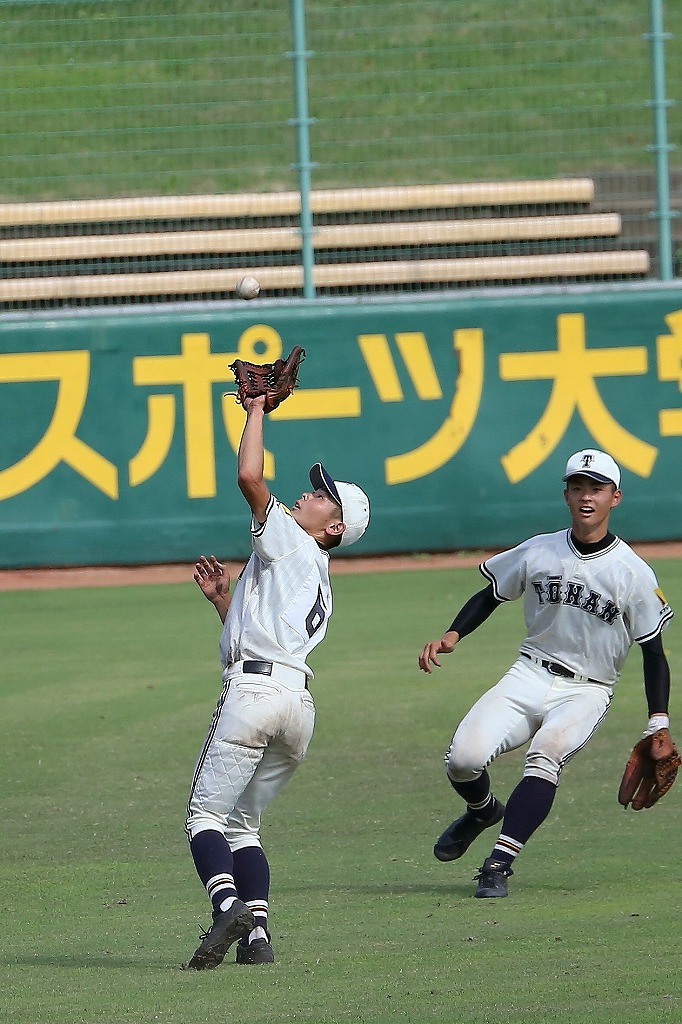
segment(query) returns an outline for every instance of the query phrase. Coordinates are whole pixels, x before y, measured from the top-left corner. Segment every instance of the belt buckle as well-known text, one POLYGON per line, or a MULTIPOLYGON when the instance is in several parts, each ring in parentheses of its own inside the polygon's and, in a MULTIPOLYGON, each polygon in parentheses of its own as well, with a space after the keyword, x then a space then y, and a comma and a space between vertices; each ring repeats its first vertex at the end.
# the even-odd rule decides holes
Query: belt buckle
POLYGON ((547 668, 548 672, 553 675, 564 678, 567 677, 567 673, 562 669, 562 666, 552 662, 547 662, 547 668))
POLYGON ((242 671, 246 674, 256 674, 270 676, 272 673, 272 663, 259 660, 249 659, 242 662, 242 671))

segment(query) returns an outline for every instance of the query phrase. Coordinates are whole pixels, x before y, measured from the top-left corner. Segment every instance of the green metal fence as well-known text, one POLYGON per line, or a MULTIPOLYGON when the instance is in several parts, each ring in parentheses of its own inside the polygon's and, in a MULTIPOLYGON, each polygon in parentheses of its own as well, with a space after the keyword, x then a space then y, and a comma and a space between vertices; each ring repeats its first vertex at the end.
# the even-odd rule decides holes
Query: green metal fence
MULTIPOLYGON (((100 0, 96 2, 0 2, 0 201, 2 205, 118 198, 256 193, 246 215, 165 214, 152 219, 143 212, 122 218, 115 204, 98 225, 77 208, 54 223, 30 211, 0 221, 0 241, 101 234, 102 221, 119 234, 188 230, 290 227, 302 237, 301 249, 193 251, 112 250, 103 256, 44 247, 0 255, 0 282, 154 273, 285 268, 302 263, 383 263, 398 258, 453 260, 604 251, 647 253, 648 263, 632 276, 664 279, 681 273, 682 143, 681 5, 620 0, 599 4, 582 0, 489 0, 484 4, 460 0, 349 0, 292 0, 291 5, 259 0, 100 0), (360 211, 346 207, 336 216, 307 209, 306 191, 562 179, 589 179, 594 189, 588 202, 543 204, 463 203, 456 210, 457 221, 543 214, 617 214, 619 227, 609 235, 535 238, 494 237, 420 241, 334 244, 313 253, 316 232, 327 223, 445 220, 454 214, 442 206, 360 211), (302 219, 257 203, 257 196, 303 189, 302 219)), ((23 287, 0 296, 3 308, 31 308, 59 303, 59 290, 23 287)), ((327 295, 407 287, 404 282, 360 285, 331 277, 327 295)), ((472 280, 422 280, 416 270, 409 289, 469 286, 472 280)), ((311 295, 300 282, 280 274, 272 294, 311 295)), ((549 280, 611 280, 609 269, 579 277, 568 269, 549 280)), ((219 276, 196 294, 220 297, 226 290, 219 276)), ((121 291, 80 300, 95 303, 131 300, 121 291)), ((177 298, 171 290, 150 297, 177 298)), ((486 276, 472 283, 507 280, 486 276)))

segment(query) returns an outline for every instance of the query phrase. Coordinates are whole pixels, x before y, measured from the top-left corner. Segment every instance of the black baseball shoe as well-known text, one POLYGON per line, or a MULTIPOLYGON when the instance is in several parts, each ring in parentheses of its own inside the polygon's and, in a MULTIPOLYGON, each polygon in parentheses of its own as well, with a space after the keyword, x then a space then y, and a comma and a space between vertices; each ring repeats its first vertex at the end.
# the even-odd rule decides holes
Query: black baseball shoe
POLYGON ((507 878, 514 874, 509 863, 491 856, 486 859, 474 879, 479 882, 474 897, 479 898, 505 897, 508 895, 507 878))
POLYGON ((274 953, 271 945, 269 939, 263 938, 258 938, 248 944, 243 938, 236 947, 236 963, 252 965, 271 963, 275 961, 274 953))
POLYGON ((220 913, 216 916, 210 929, 202 935, 202 941, 189 962, 185 968, 191 970, 205 970, 217 968, 222 962, 230 946, 239 939, 247 935, 255 926, 255 919, 249 907, 240 900, 236 899, 229 910, 220 913))
POLYGON ((478 817, 468 807, 463 815, 454 821, 439 837, 433 849, 434 855, 439 861, 445 862, 459 859, 466 851, 474 840, 487 828, 502 820, 505 812, 505 806, 495 798, 492 809, 489 816, 483 819, 478 817))

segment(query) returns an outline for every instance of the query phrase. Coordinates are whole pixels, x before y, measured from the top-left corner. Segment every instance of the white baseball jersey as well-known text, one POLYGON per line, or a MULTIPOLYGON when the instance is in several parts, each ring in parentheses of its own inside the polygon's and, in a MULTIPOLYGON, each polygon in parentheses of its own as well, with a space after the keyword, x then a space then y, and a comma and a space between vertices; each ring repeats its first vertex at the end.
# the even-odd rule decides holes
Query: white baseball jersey
POLYGON ((559 663, 577 674, 595 679, 610 686, 616 683, 629 650, 634 642, 643 643, 658 635, 674 615, 659 587, 654 572, 627 544, 617 537, 608 548, 584 556, 572 545, 570 529, 533 537, 509 550, 493 556, 482 563, 479 570, 492 584, 497 600, 510 601, 524 595, 524 610, 527 633, 519 651, 559 663))
POLYGON ((220 653, 223 669, 230 663, 245 660, 265 660, 279 663, 304 672, 312 680, 313 671, 306 663, 306 658, 325 636, 328 620, 332 613, 332 594, 329 577, 329 554, 318 546, 317 542, 298 525, 287 508, 272 495, 266 509, 264 524, 252 517, 251 526, 253 552, 236 585, 220 639, 220 653))

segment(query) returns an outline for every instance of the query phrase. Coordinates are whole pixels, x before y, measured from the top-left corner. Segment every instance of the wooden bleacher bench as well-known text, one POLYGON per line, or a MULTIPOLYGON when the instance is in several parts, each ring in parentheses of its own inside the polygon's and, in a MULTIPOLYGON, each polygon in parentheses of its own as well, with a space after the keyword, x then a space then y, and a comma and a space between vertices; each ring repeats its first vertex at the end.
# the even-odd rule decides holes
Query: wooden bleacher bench
MULTIPOLYGON (((420 287, 520 281, 583 280, 646 275, 649 267, 648 252, 614 249, 621 227, 619 214, 589 212, 595 189, 589 178, 319 190, 311 194, 316 289, 333 291, 420 287), (556 251, 560 242, 569 243, 568 251, 556 251)), ((298 192, 285 192, 131 198, 52 202, 0 203, 0 303, 6 305, 95 301, 229 295, 242 273, 256 273, 266 294, 300 295, 303 284, 298 192)))
MULTIPOLYGON (((88 223, 145 220, 174 220, 213 217, 255 217, 298 214, 300 210, 299 192, 277 192, 273 193, 227 193, 212 195, 171 196, 21 203, 0 203, 0 225, 88 223)), ((488 183, 476 183, 317 190, 311 193, 311 209, 313 214, 448 207, 523 205, 543 203, 592 203, 595 188, 590 178, 488 183)))

